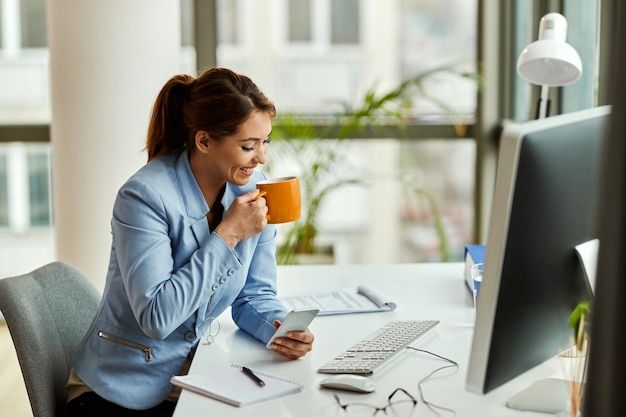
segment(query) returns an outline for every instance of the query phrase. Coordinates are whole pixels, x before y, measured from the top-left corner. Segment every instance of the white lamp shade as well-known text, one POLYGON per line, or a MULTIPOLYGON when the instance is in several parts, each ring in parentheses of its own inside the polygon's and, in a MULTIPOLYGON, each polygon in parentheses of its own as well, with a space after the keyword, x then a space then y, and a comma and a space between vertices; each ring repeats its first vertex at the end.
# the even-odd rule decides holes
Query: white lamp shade
POLYGON ((565 17, 557 13, 549 13, 541 19, 539 31, 539 39, 526 47, 519 56, 517 64, 518 74, 525 80, 533 84, 549 86, 561 86, 570 84, 579 79, 582 74, 582 64, 580 56, 572 46, 565 42, 567 27, 565 17))

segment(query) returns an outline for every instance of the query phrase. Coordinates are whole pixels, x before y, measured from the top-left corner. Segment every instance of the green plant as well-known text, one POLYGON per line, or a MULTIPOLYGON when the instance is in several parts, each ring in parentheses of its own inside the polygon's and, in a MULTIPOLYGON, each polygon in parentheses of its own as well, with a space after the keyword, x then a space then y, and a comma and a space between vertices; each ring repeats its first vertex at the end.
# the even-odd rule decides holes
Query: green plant
POLYGON ((334 190, 347 185, 361 183, 360 179, 351 175, 350 170, 340 160, 342 154, 338 140, 326 140, 320 141, 308 140, 303 136, 291 136, 291 140, 284 141, 281 145, 273 148, 274 155, 271 163, 275 164, 279 161, 287 161, 301 170, 299 175, 302 197, 302 214, 300 219, 289 226, 282 243, 277 249, 277 260, 279 264, 292 264, 297 263, 296 254, 310 254, 316 252, 316 239, 318 234, 320 210, 328 195, 334 190))
POLYGON ((274 170, 276 165, 285 164, 290 164, 300 171, 299 175, 302 195, 302 214, 300 220, 291 224, 277 250, 277 263, 282 264, 292 264, 297 263, 296 254, 310 254, 315 252, 319 225, 320 210, 327 197, 332 191, 347 185, 361 183, 361 179, 352 175, 351 171, 342 158, 342 141, 338 139, 330 139, 318 140, 313 128, 313 124, 291 115, 282 115, 276 124, 272 136, 278 142, 273 149, 267 168, 270 173, 274 170))
POLYGON ((561 361, 570 361, 569 371, 565 365, 563 368, 567 388, 569 392, 569 396, 567 405, 571 416, 576 417, 580 415, 580 411, 583 400, 584 387, 585 383, 588 364, 590 339, 588 330, 591 322, 592 305, 589 301, 579 302, 570 315, 569 325, 574 331, 575 349, 574 352, 567 356, 561 355, 561 361))
MULTIPOLYGON (((346 140, 370 126, 392 126, 402 128, 412 117, 412 108, 416 96, 431 101, 450 114, 455 114, 445 104, 428 93, 426 85, 433 76, 444 73, 448 73, 478 81, 476 74, 459 71, 456 65, 446 65, 426 71, 401 82, 398 86, 386 92, 378 93, 372 88, 364 94, 363 98, 355 107, 344 102, 342 111, 329 118, 320 132, 318 119, 297 116, 292 114, 281 114, 276 118, 272 136, 278 146, 273 147, 267 166, 268 172, 275 170, 277 165, 290 163, 302 171, 299 175, 302 190, 303 212, 300 220, 291 224, 277 250, 277 261, 280 265, 297 263, 297 253, 313 253, 316 249, 316 239, 318 235, 320 210, 331 192, 344 186, 363 184, 364 180, 352 174, 354 172, 346 163, 343 151, 346 140), (336 139, 320 139, 320 137, 333 137, 336 139)), ((435 224, 444 256, 448 257, 447 241, 435 201, 425 187, 413 190, 426 200, 435 215, 435 224)))
POLYGON ((592 305, 590 301, 585 301, 578 304, 572 312, 570 316, 569 326, 574 330, 574 339, 576 347, 578 351, 583 351, 583 346, 585 342, 588 342, 589 336, 588 330, 590 326, 591 321, 592 305))

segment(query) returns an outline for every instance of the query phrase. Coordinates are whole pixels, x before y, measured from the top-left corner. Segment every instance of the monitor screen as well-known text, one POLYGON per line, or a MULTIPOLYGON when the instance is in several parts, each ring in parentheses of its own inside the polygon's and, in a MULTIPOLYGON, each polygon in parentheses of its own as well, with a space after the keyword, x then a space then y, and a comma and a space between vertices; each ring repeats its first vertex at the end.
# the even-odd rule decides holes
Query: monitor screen
POLYGON ((609 123, 610 108, 605 106, 504 127, 501 138, 492 208, 486 244, 484 273, 477 305, 476 321, 466 384, 468 390, 480 393, 486 393, 570 347, 573 333, 569 326, 569 315, 579 302, 591 299, 592 294, 574 247, 597 238, 595 223, 595 204, 600 172, 600 161, 605 130, 609 123))

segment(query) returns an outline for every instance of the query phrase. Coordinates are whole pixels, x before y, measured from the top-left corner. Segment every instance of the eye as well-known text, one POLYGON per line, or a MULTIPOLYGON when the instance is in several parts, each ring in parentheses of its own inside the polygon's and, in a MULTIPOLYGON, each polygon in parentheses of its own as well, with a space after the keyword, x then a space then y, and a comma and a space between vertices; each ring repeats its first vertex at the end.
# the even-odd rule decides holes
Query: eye
MULTIPOLYGON (((257 148, 253 147, 255 146, 251 147, 242 146, 242 150, 246 152, 251 152, 255 150, 257 148)), ((263 144, 268 144, 271 142, 271 138, 268 137, 268 138, 263 141, 263 144)))

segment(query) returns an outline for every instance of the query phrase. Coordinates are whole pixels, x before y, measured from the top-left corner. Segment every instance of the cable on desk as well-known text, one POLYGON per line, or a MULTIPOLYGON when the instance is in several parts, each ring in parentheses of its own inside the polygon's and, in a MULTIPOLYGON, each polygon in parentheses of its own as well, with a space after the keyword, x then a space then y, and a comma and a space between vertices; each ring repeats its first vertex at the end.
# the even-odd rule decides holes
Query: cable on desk
POLYGON ((453 360, 429 351, 417 348, 411 346, 407 346, 407 349, 409 349, 431 355, 450 363, 450 365, 446 365, 438 368, 434 370, 427 375, 418 382, 418 388, 421 401, 434 413, 438 416, 442 415, 436 410, 446 411, 450 413, 454 416, 456 416, 456 411, 452 409, 435 404, 430 402, 425 399, 423 391, 422 384, 430 379, 434 375, 439 372, 451 368, 455 368, 453 374, 457 372, 459 368, 459 364, 453 360))

